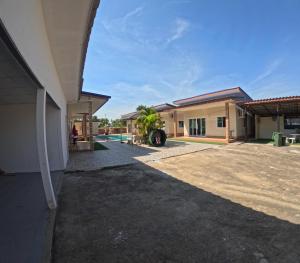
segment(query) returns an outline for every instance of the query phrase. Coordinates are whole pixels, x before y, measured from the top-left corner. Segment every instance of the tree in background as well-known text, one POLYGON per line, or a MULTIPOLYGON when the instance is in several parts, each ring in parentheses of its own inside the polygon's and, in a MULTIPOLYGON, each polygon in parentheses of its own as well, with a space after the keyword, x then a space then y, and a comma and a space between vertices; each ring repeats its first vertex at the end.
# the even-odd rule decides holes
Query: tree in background
POLYGON ((101 128, 103 128, 109 126, 110 122, 109 123, 109 119, 105 118, 101 118, 97 121, 101 122, 99 124, 100 129, 101 128))
POLYGON ((154 108, 141 105, 137 107, 137 109, 138 113, 137 124, 139 132, 144 139, 145 142, 149 141, 147 139, 151 131, 155 129, 159 129, 163 126, 160 115, 158 114, 154 108))
POLYGON ((92 122, 99 122, 100 120, 97 116, 93 115, 95 116, 92 116, 92 122))
POLYGON ((121 128, 126 127, 126 121, 124 120, 118 119, 114 119, 116 120, 111 120, 111 126, 115 128, 121 128))

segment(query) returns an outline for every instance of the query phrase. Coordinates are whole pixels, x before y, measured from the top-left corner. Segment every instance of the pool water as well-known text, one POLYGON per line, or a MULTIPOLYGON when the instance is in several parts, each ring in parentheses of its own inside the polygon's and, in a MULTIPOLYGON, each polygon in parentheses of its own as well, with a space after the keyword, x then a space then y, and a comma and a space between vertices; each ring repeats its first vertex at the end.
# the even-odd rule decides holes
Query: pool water
POLYGON ((116 134, 114 135, 98 135, 97 134, 96 139, 103 140, 118 141, 127 141, 128 137, 127 135, 116 134))

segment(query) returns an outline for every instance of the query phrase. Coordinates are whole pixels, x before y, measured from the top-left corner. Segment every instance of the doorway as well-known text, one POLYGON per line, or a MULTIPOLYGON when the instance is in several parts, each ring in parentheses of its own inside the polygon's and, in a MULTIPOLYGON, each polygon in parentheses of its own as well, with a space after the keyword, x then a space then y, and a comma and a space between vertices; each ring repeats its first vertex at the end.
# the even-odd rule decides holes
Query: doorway
POLYGON ((194 119, 189 119, 189 136, 205 136, 206 134, 206 122, 205 118, 192 118, 194 119))

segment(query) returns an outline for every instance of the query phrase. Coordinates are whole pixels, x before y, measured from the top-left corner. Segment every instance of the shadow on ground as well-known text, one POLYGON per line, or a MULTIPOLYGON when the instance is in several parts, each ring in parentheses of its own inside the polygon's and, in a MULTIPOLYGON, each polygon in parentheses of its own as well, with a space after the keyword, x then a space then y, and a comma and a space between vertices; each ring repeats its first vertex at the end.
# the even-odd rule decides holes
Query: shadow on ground
MULTIPOLYGON (((0 176, 0 209, 1 213, 0 220, 0 263, 13 263, 17 262, 40 263, 50 258, 50 248, 52 237, 52 230, 51 223, 53 223, 55 214, 48 209, 43 188, 41 173, 18 173, 14 174, 0 176)), ((59 190, 63 173, 61 172, 52 172, 51 174, 55 193, 57 194, 59 190)))
POLYGON ((75 152, 70 154, 70 158, 67 167, 66 171, 88 171, 100 169, 104 167, 110 167, 138 163, 141 161, 146 162, 180 155, 204 150, 215 146, 207 144, 203 144, 179 142, 167 142, 166 146, 162 147, 157 147, 130 145, 116 141, 114 142, 100 142, 109 149, 105 151, 99 151, 75 152))
POLYGON ((144 262, 256 262, 300 262, 300 225, 290 223, 240 205, 219 197, 176 179, 144 164, 140 163, 112 169, 107 169, 66 175, 60 197, 60 202, 57 217, 53 250, 53 263, 70 262, 144 262))

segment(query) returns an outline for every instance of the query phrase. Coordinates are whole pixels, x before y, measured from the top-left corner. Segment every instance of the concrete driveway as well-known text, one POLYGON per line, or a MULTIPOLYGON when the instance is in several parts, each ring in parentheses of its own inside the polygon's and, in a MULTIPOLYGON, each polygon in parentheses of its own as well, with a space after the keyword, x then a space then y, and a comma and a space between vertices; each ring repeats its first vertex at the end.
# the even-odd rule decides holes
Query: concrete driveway
POLYGON ((91 152, 75 152, 71 153, 67 168, 67 171, 85 171, 94 170, 102 168, 136 163, 143 162, 149 162, 190 153, 201 151, 208 149, 220 147, 220 145, 200 143, 183 142, 171 141, 167 141, 165 147, 152 147, 144 145, 143 146, 135 145, 129 145, 125 143, 121 143, 117 141, 113 142, 112 141, 104 142, 100 143, 109 149, 91 152))
POLYGON ((53 263, 68 262, 202 262, 300 262, 300 200, 299 196, 300 190, 300 151, 292 148, 277 148, 261 145, 231 145, 223 147, 165 159, 145 164, 141 162, 121 167, 71 174, 66 175, 61 194, 57 218, 53 248, 53 263))

